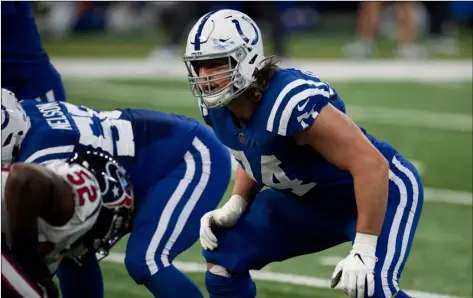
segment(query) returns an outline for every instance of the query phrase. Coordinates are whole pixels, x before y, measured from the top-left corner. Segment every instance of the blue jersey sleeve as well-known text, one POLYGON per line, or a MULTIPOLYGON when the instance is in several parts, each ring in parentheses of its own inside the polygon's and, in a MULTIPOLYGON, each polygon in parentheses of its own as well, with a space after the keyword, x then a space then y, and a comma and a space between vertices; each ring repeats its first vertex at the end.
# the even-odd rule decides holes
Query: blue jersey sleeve
POLYGON ((61 139, 54 135, 31 135, 31 134, 26 137, 21 145, 20 150, 16 159, 15 162, 38 163, 38 164, 48 162, 52 160, 69 158, 75 150, 75 144, 71 141, 61 139))
POLYGON ((329 103, 331 99, 337 96, 335 91, 327 83, 319 81, 307 79, 297 79, 286 85, 278 94, 270 113, 266 127, 267 131, 283 136, 291 136, 313 124, 322 109, 329 103))

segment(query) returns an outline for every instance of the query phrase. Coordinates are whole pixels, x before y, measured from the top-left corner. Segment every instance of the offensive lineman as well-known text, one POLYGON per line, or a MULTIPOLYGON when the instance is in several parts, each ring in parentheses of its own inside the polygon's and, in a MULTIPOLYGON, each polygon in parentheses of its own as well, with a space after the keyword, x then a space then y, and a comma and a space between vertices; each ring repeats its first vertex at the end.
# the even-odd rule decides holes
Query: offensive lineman
POLYGON ((94 150, 88 150, 72 156, 67 161, 54 161, 45 166, 22 163, 16 163, 7 168, 2 168, 2 297, 60 297, 52 279, 61 260, 65 257, 80 263, 83 255, 87 251, 101 253, 105 253, 128 231, 134 204, 124 204, 124 201, 133 202, 133 190, 125 170, 107 154, 94 150), (117 195, 111 192, 113 188, 117 188, 117 195))
POLYGON ((204 119, 211 126, 222 143, 229 148, 239 163, 232 195, 225 205, 204 215, 201 220, 200 239, 209 268, 206 274, 206 286, 211 297, 256 297, 256 287, 249 274, 249 270, 262 268, 269 263, 323 250, 351 240, 353 246, 347 257, 336 266, 330 286, 338 285, 351 297, 409 297, 399 288, 398 283, 412 244, 423 205, 423 187, 419 174, 413 165, 388 143, 378 140, 356 125, 346 115, 345 105, 334 88, 310 73, 294 69, 279 68, 274 57, 265 58, 263 49, 262 36, 257 24, 247 16, 235 10, 221 10, 204 15, 190 31, 184 58, 188 71, 191 90, 198 99, 204 119), (261 191, 263 185, 269 188, 261 191))
MULTIPOLYGON (((12 131, 11 144, 17 144, 7 150, 3 147, 2 159, 38 163, 42 163, 50 160, 67 158, 75 151, 87 146, 100 148, 112 154, 128 171, 135 189, 137 207, 126 252, 125 264, 128 272, 135 282, 146 286, 155 297, 190 298, 203 297, 198 287, 183 273, 172 264, 175 257, 188 248, 198 239, 200 218, 207 212, 217 207, 229 183, 231 171, 230 154, 209 129, 196 120, 182 116, 147 110, 121 109, 108 112, 97 111, 81 106, 57 102, 40 104, 33 101, 22 101, 19 106, 18 118, 25 117, 24 128, 19 131, 12 131)), ((61 263, 58 273, 63 298, 75 297, 103 297, 103 280, 98 262, 94 254, 86 254, 81 266, 67 260, 61 263)), ((2 145, 8 136, 2 128, 2 145)), ((2 107, 9 104, 2 97, 2 107)), ((15 100, 11 97, 12 105, 16 106, 15 100)))

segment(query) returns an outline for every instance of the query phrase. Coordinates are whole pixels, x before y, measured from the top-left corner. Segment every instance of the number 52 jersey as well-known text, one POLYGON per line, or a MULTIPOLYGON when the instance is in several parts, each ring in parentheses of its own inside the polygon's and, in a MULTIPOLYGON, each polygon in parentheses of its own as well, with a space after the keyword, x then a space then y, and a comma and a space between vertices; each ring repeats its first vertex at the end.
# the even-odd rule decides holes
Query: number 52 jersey
MULTIPOLYGON (((101 206, 102 206, 98 183, 91 173, 78 165, 74 164, 69 166, 61 162, 55 161, 48 164, 47 167, 61 177, 69 181, 73 191, 74 211, 72 216, 64 226, 53 226, 41 218, 38 218, 38 240, 40 249, 46 264, 51 274, 55 273, 63 256, 67 254, 71 256, 76 256, 76 253, 81 253, 82 246, 76 245, 79 239, 87 233, 94 225, 98 217, 101 206), (84 199, 80 194, 84 188, 92 190, 95 195, 84 199)), ((9 173, 9 168, 2 168, 1 175, 1 231, 5 236, 6 244, 10 246, 11 242, 10 225, 5 196, 5 188, 9 173)))
POLYGON ((83 149, 89 146, 107 151, 112 155, 126 168, 130 175, 138 198, 144 196, 151 187, 178 164, 191 144, 196 130, 201 124, 196 120, 182 116, 149 110, 122 109, 106 112, 102 112, 85 107, 61 102, 39 103, 32 101, 22 101, 21 104, 31 122, 31 126, 22 143, 16 161, 42 163, 52 160, 68 158, 72 152, 83 149))

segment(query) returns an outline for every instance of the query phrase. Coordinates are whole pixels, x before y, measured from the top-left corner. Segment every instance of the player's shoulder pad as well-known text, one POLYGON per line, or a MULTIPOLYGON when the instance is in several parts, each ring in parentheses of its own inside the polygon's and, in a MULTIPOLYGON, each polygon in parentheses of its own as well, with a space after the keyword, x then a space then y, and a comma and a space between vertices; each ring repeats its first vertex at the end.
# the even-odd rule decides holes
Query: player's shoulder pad
POLYGON ((271 108, 267 119, 266 128, 267 131, 283 136, 291 136, 311 125, 315 120, 322 108, 326 106, 332 98, 337 96, 336 92, 328 83, 321 81, 318 77, 311 73, 302 71, 295 69, 281 69, 271 83, 270 88, 263 100, 271 103, 271 108))

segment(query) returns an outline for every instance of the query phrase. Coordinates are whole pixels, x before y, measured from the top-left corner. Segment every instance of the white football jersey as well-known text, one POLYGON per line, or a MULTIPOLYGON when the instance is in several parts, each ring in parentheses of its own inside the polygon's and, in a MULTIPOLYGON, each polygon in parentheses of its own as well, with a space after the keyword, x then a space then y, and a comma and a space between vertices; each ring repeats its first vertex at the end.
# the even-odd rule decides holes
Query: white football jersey
MULTIPOLYGON (((75 255, 70 249, 73 244, 88 231, 92 228, 96 221, 100 210, 102 201, 100 192, 100 188, 96 179, 88 170, 76 164, 67 164, 61 161, 54 161, 46 165, 60 176, 65 178, 68 183, 72 186, 74 193, 74 212, 72 217, 63 227, 52 226, 42 219, 38 217, 38 237, 41 251, 45 256, 46 263, 51 273, 55 273, 60 261, 65 253, 75 255)), ((8 216, 4 198, 4 188, 8 175, 8 169, 2 168, 2 199, 1 197, 2 205, 2 233, 6 233, 7 243, 11 244, 11 239, 9 232, 8 216)))

